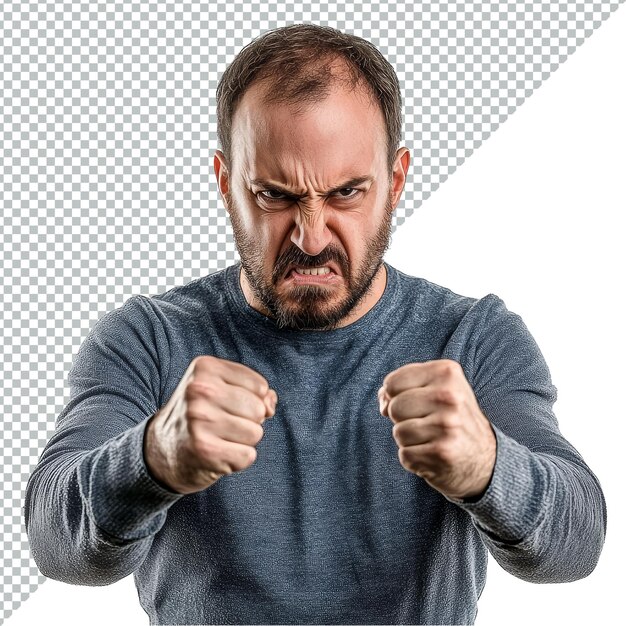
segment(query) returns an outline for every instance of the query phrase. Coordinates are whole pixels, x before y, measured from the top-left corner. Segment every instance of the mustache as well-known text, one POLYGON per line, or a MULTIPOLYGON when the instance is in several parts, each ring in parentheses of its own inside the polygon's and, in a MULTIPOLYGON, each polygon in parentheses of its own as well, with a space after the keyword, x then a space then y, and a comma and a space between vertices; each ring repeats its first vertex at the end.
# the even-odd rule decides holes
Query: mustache
POLYGON ((327 248, 319 254, 315 256, 310 256, 305 254, 298 248, 292 247, 281 257, 276 267, 276 276, 279 277, 285 275, 289 268, 295 266, 303 268, 311 268, 326 265, 330 262, 334 262, 344 271, 346 263, 343 256, 332 248, 327 248))

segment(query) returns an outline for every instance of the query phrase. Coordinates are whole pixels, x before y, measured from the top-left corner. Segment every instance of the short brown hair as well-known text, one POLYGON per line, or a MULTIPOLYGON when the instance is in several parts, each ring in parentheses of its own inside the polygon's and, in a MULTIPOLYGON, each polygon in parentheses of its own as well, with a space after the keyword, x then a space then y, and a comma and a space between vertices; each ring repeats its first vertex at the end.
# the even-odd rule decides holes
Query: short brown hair
POLYGON ((232 120, 238 103, 254 81, 266 81, 269 88, 265 90, 264 103, 288 103, 297 107, 315 103, 327 97, 333 83, 346 80, 352 90, 364 80, 370 96, 380 105, 386 128, 387 168, 390 177, 401 137, 402 125, 402 101, 398 79, 393 67, 373 44, 357 36, 345 33, 331 27, 312 24, 293 24, 266 32, 249 43, 240 51, 221 77, 217 89, 217 125, 218 139, 227 162, 231 163, 232 120), (348 75, 347 80, 332 74, 329 69, 333 60, 344 59, 348 75))

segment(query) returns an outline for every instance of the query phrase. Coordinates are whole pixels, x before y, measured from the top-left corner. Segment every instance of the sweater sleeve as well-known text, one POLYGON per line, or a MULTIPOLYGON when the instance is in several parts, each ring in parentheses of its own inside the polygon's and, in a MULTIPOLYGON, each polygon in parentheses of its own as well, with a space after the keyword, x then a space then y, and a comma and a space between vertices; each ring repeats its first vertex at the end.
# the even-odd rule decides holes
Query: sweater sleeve
POLYGON ((477 340, 472 342, 466 360, 472 386, 481 409, 490 421, 496 437, 497 449, 494 471, 488 487, 478 499, 463 500, 448 498, 467 512, 492 556, 506 571, 523 580, 538 583, 559 583, 577 580, 589 575, 594 570, 603 548, 607 521, 606 503, 599 481, 578 452, 561 434, 553 409, 558 390, 552 383, 549 369, 537 344, 520 316, 508 310, 500 298, 491 293, 480 301, 484 308, 477 332, 477 340))
POLYGON ((143 456, 144 431, 149 419, 159 409, 162 375, 161 364, 169 358, 168 350, 158 348, 152 308, 142 296, 133 296, 121 307, 106 314, 96 322, 79 349, 69 372, 70 400, 58 416, 54 431, 27 482, 23 513, 32 556, 41 572, 47 577, 69 583, 85 585, 107 585, 124 578, 140 566, 150 549, 153 538, 165 522, 167 509, 183 496, 166 488, 149 474, 143 456))

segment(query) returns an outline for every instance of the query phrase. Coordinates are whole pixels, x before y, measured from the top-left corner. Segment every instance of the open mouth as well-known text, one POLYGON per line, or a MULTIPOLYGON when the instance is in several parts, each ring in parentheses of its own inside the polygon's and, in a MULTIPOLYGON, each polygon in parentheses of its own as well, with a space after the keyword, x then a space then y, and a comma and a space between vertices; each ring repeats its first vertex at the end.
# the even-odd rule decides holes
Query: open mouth
POLYGON ((336 271, 330 266, 323 266, 318 268, 302 268, 292 267, 285 276, 284 280, 296 283, 312 283, 321 284, 333 282, 337 279, 338 275, 336 271))
POLYGON ((291 278, 292 274, 296 274, 299 276, 305 276, 322 277, 332 275, 340 275, 338 268, 336 267, 334 263, 330 263, 324 265, 313 267, 290 266, 283 278, 286 279, 291 278))

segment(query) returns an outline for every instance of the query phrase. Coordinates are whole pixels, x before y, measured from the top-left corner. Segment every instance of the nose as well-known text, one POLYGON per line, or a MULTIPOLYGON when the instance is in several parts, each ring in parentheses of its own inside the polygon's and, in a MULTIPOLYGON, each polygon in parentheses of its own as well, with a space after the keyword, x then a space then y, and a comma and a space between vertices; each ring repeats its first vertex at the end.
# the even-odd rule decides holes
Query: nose
POLYGON ((312 212, 306 212, 300 211, 291 235, 291 241, 301 249, 306 254, 310 256, 317 256, 329 245, 332 240, 332 234, 327 227, 324 215, 323 210, 317 210, 312 212))

